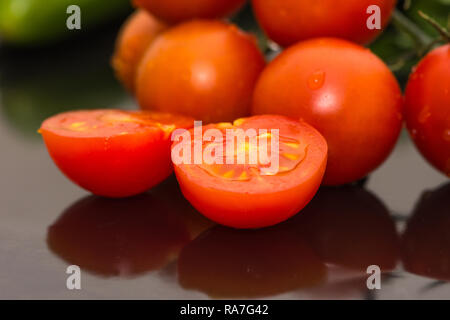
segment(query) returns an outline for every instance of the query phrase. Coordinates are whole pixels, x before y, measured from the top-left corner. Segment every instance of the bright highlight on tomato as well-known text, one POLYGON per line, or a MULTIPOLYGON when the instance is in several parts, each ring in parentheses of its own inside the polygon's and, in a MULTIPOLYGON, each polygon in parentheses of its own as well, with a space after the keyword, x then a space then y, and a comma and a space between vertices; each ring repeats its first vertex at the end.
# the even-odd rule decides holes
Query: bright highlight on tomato
POLYGON ((211 19, 224 17, 233 13, 239 9, 247 0, 133 0, 134 4, 139 7, 147 10, 161 19, 171 23, 175 23, 196 18, 206 18, 211 19))
POLYGON ((419 64, 410 77, 405 93, 406 103, 405 113, 407 126, 410 134, 414 142, 422 154, 434 167, 450 177, 450 45, 445 45, 430 52, 419 64))
POLYGON ((93 111, 78 111, 62 113, 52 117, 43 122, 40 130, 50 155, 56 164, 67 177, 83 188, 95 194, 110 197, 125 197, 141 193, 154 186, 169 176, 172 171, 172 166, 170 156, 171 135, 172 131, 178 128, 190 128, 193 124, 193 119, 181 116, 161 113, 108 110, 97 110, 93 111))
POLYGON ((329 158, 324 183, 330 185, 338 185, 352 182, 362 178, 378 167, 390 154, 398 138, 402 125, 403 100, 400 88, 393 74, 383 62, 366 48, 344 40, 329 38, 320 38, 299 43, 286 50, 268 65, 261 75, 254 92, 253 114, 279 114, 304 120, 323 134, 327 141, 329 149, 329 158))
POLYGON ((209 123, 213 122, 230 121, 240 117, 248 116, 250 112, 252 94, 258 77, 265 65, 264 57, 258 48, 254 37, 241 31, 237 27, 218 21, 211 21, 204 20, 184 23, 169 30, 156 39, 146 54, 138 70, 137 87, 137 97, 139 104, 143 109, 184 114, 209 123))
POLYGON ((129 18, 122 28, 117 40, 115 51, 112 61, 112 65, 118 78, 130 92, 134 92, 135 88, 136 71, 140 62, 146 51, 157 35, 163 31, 167 26, 155 18, 150 14, 143 10, 138 10, 129 18))
POLYGON ((196 209, 212 220, 221 224, 237 228, 257 228, 273 225, 289 218, 303 208, 315 194, 321 182, 325 170, 327 155, 327 145, 325 140, 311 125, 281 116, 266 115, 236 120, 234 123, 221 123, 202 127, 203 132, 223 132, 224 139, 213 138, 209 140, 195 134, 195 129, 191 129, 192 135, 179 137, 172 147, 172 161, 176 154, 183 153, 187 150, 192 150, 190 162, 175 163, 175 172, 184 195, 196 209), (259 133, 254 139, 246 138, 239 143, 237 139, 232 138, 236 143, 231 154, 226 152, 225 158, 215 154, 216 158, 225 161, 216 160, 213 164, 205 161, 195 164, 196 146, 200 145, 203 150, 203 157, 209 153, 204 150, 219 150, 216 146, 230 143, 226 132, 230 130, 255 131, 259 133), (252 154, 258 154, 262 150, 271 158, 251 163, 249 159, 252 154), (272 138, 274 130, 278 130, 279 142, 277 149, 273 149, 272 138), (260 139, 266 141, 266 145, 259 144, 260 139), (237 159, 246 159, 242 163, 237 159), (232 160, 227 162, 226 157, 232 160), (275 161, 278 165, 274 166, 275 161))
POLYGON ((252 0, 254 11, 261 26, 272 40, 283 46, 288 46, 300 41, 318 37, 336 37, 346 39, 361 44, 366 44, 375 38, 385 27, 388 23, 392 12, 395 7, 396 0, 347 0, 343 1, 327 0, 252 0), (373 5, 380 7, 380 13, 379 17, 381 24, 381 29, 369 29, 367 26, 367 21, 375 12, 371 10, 368 14, 368 8, 373 5))

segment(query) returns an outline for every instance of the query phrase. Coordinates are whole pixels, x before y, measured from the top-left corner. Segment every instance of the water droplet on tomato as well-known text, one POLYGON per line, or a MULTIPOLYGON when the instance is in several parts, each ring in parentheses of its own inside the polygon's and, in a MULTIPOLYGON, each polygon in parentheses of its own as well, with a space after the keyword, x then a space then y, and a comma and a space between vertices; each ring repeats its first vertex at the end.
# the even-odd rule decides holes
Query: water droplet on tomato
POLYGON ((443 137, 445 141, 450 142, 450 129, 446 129, 444 132, 443 137))
POLYGON ((325 81, 325 72, 321 71, 316 71, 318 72, 314 72, 308 79, 308 85, 312 90, 316 90, 321 89, 325 81))
POLYGON ((429 119, 431 115, 429 106, 427 104, 421 111, 419 114, 418 120, 421 124, 425 123, 429 119))

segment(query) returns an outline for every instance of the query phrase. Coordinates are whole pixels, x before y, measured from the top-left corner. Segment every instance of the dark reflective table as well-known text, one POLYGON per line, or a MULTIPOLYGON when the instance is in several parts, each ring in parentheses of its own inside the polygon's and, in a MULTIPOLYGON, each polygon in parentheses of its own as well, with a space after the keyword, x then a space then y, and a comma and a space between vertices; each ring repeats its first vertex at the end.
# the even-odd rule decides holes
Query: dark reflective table
POLYGON ((184 200, 173 177, 147 194, 125 200, 109 200, 90 195, 69 182, 52 163, 36 130, 43 119, 55 113, 74 108, 136 107, 134 102, 115 81, 108 64, 116 30, 111 30, 92 38, 63 43, 56 48, 21 50, 0 47, 0 298, 24 299, 28 298, 89 299, 117 298, 130 299, 205 299, 209 298, 340 299, 450 299, 450 207, 450 181, 430 167, 420 156, 404 132, 393 154, 385 164, 370 176, 364 187, 350 186, 335 188, 322 188, 316 198, 299 215, 280 225, 260 230, 235 230, 215 225, 201 216, 184 200), (81 267, 81 290, 68 290, 66 269, 70 264, 81 267), (378 265, 382 272, 381 290, 367 290, 368 265, 378 265))

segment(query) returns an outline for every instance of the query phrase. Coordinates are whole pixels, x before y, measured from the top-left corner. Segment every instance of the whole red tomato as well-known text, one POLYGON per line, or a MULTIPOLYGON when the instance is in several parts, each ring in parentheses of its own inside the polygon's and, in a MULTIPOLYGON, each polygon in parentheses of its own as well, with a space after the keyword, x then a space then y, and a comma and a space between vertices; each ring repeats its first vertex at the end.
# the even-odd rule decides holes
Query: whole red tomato
POLYGON ((167 26, 155 18, 150 14, 143 10, 138 10, 128 19, 122 28, 116 43, 116 47, 112 61, 112 65, 115 71, 117 77, 130 92, 134 92, 135 86, 136 70, 149 45, 153 42, 157 35, 163 31, 167 26))
POLYGON ((343 1, 327 0, 252 0, 255 13, 260 24, 270 38, 281 45, 287 46, 299 41, 317 37, 337 37, 347 39, 362 44, 368 43, 376 37, 387 24, 391 14, 396 4, 396 0, 347 0, 343 1), (367 26, 367 21, 373 13, 373 11, 368 12, 368 8, 373 5, 379 6, 380 10, 381 29, 369 29, 367 26))
POLYGON ((137 85, 137 97, 141 108, 146 109, 178 113, 188 115, 205 122, 213 122, 232 121, 237 118, 246 116, 250 113, 251 99, 255 83, 265 65, 264 57, 258 48, 255 39, 232 25, 218 21, 198 20, 185 23, 171 29, 158 37, 147 52, 138 70, 137 85))
POLYGON ((175 23, 195 18, 220 18, 230 14, 238 10, 247 0, 134 0, 135 5, 150 11, 158 17, 170 23, 175 23))
POLYGON ((419 64, 410 77, 405 94, 406 100, 405 116, 408 129, 416 145, 424 157, 436 168, 445 174, 450 177, 450 45, 444 45, 429 53, 419 64))
POLYGON ((320 38, 300 43, 286 50, 269 65, 262 74, 255 89, 253 107, 253 114, 280 114, 296 118, 301 118, 321 132, 328 142, 329 154, 327 169, 324 179, 324 184, 335 185, 349 183, 362 178, 376 168, 387 158, 397 141, 402 124, 402 93, 394 76, 385 64, 367 49, 348 41, 331 38, 320 38))

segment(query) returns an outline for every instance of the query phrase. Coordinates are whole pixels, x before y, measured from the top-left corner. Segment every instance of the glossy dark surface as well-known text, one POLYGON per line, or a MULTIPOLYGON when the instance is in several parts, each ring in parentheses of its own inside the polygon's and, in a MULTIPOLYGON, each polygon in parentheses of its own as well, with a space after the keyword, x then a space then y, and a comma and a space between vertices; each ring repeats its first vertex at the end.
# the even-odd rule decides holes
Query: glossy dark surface
POLYGON ((134 103, 115 81, 108 65, 115 33, 114 29, 100 36, 64 44, 55 49, 12 50, 0 47, 0 298, 25 299, 29 298, 94 299, 114 298, 129 299, 182 299, 231 298, 320 299, 327 298, 350 299, 450 299, 450 287, 445 280, 450 280, 450 181, 430 167, 415 149, 407 135, 403 134, 393 154, 384 165, 371 175, 365 187, 346 187, 322 190, 313 202, 294 219, 275 227, 261 230, 239 231, 216 226, 202 218, 182 197, 173 178, 163 185, 142 196, 126 200, 107 200, 91 196, 67 180, 52 163, 36 130, 43 119, 52 114, 73 108, 135 107, 134 103), (366 286, 366 267, 376 263, 383 270, 381 290, 369 291, 366 286), (66 287, 66 267, 73 263, 82 268, 82 289, 70 291, 66 287))

